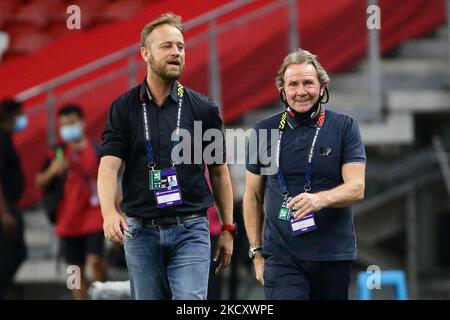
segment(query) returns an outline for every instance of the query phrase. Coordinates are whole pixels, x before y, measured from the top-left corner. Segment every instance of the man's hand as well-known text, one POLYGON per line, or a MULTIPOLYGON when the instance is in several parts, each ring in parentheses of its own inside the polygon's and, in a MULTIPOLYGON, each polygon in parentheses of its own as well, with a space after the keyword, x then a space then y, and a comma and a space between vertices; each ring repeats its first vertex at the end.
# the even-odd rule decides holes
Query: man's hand
POLYGON ((3 231, 6 237, 9 238, 13 236, 16 231, 16 223, 12 215, 9 211, 4 211, 0 216, 0 227, 3 231))
POLYGON ((263 278, 264 270, 264 265, 265 261, 263 256, 258 251, 255 256, 253 260, 253 262, 255 270, 256 279, 260 284, 264 286, 264 276, 263 278))
POLYGON ((221 262, 219 266, 215 270, 216 274, 223 272, 227 268, 230 263, 233 250, 233 236, 230 232, 226 231, 221 231, 220 235, 216 249, 213 257, 213 261, 217 261, 220 255, 221 262))
POLYGON ((321 210, 325 206, 322 198, 319 194, 309 193, 304 192, 298 195, 292 199, 288 204, 288 209, 292 208, 297 211, 294 213, 294 218, 299 219, 312 212, 315 212, 321 210))
POLYGON ((58 175, 59 176, 63 174, 68 168, 68 164, 66 160, 62 159, 58 159, 54 158, 51 163, 48 170, 52 176, 58 175))
POLYGON ((127 230, 128 232, 128 227, 126 223, 125 217, 117 211, 114 211, 103 215, 104 219, 103 227, 105 238, 111 241, 118 243, 123 243, 124 239, 124 235, 122 230, 127 230))

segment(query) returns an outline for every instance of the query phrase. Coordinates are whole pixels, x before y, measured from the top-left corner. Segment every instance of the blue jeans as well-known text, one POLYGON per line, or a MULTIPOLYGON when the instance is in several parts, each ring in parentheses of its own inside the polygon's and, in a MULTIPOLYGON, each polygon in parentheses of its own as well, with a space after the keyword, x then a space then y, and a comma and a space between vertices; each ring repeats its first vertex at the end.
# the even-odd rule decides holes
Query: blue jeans
POLYGON ((209 227, 207 217, 194 218, 180 224, 161 226, 143 225, 141 218, 127 217, 128 230, 125 234, 125 254, 130 280, 132 298, 136 300, 161 300, 165 299, 184 300, 206 300, 210 262, 211 257, 209 227))

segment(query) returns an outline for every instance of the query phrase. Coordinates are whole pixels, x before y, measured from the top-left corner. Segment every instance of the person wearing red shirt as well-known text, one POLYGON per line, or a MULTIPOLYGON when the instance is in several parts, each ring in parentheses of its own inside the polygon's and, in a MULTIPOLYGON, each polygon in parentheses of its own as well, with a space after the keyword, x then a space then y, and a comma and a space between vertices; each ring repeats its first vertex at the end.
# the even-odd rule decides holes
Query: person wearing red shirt
POLYGON ((88 283, 85 274, 85 263, 92 269, 93 281, 106 281, 106 265, 104 257, 104 246, 103 221, 100 210, 96 186, 97 175, 99 160, 94 143, 87 138, 84 132, 83 112, 78 105, 66 105, 59 111, 58 118, 61 139, 65 142, 64 147, 58 148, 53 151, 46 169, 40 172, 37 177, 37 184, 44 188, 54 179, 64 177, 62 196, 57 209, 55 232, 60 239, 65 260, 69 265, 76 265, 80 267, 80 287, 72 290, 74 299, 87 299, 88 283))

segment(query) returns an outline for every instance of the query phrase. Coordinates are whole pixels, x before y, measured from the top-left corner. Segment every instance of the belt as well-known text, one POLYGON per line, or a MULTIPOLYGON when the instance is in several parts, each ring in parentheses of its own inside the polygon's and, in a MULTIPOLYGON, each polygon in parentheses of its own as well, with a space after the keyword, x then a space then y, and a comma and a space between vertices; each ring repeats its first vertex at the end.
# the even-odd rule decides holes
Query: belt
POLYGON ((149 218, 141 218, 142 224, 145 225, 159 226, 162 225, 181 224, 186 221, 193 219, 202 217, 206 217, 206 213, 207 212, 203 211, 202 212, 198 212, 184 215, 172 215, 159 217, 149 218))

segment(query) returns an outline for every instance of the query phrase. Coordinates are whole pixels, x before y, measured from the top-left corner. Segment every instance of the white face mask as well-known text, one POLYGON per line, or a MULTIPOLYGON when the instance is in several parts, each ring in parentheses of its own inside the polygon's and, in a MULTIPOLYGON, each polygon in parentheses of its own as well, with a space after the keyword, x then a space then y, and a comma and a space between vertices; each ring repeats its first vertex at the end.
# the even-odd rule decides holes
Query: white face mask
POLYGON ((78 124, 68 125, 64 126, 60 128, 60 135, 63 141, 66 142, 73 142, 81 139, 83 135, 82 127, 81 124, 77 123, 78 124))
POLYGON ((20 115, 15 118, 14 131, 17 132, 23 131, 27 127, 28 123, 28 117, 25 115, 20 115))

